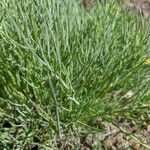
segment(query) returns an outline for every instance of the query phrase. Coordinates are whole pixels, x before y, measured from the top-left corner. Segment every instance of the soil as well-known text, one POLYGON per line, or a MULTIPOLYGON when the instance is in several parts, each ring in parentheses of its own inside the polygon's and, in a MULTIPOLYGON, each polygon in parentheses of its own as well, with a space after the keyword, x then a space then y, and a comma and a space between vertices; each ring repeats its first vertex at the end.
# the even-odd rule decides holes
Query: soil
MULTIPOLYGON (((66 141, 61 143, 64 150, 78 149, 83 150, 149 150, 150 148, 150 124, 146 123, 141 126, 140 126, 136 123, 133 121, 128 121, 123 118, 124 117, 119 117, 115 125, 109 122, 104 121, 101 119, 97 118, 94 122, 93 125, 91 121, 91 125, 94 127, 98 126, 99 128, 103 128, 103 130, 102 132, 92 133, 87 134, 83 136, 78 137, 74 138, 77 140, 66 139, 62 141, 66 141), (76 144, 75 141, 78 141, 76 144), (73 144, 73 148, 72 146, 73 144)), ((140 119, 144 118, 143 117, 142 115, 140 119)))
POLYGON ((150 18, 150 0, 124 0, 124 3, 132 9, 146 17, 150 18))
MULTIPOLYGON (((149 18, 150 18, 150 0, 120 0, 122 4, 124 4, 133 10, 137 12, 137 13, 149 18)), ((83 4, 84 8, 88 10, 89 9, 91 9, 95 4, 96 6, 96 0, 83 0, 83 4)))

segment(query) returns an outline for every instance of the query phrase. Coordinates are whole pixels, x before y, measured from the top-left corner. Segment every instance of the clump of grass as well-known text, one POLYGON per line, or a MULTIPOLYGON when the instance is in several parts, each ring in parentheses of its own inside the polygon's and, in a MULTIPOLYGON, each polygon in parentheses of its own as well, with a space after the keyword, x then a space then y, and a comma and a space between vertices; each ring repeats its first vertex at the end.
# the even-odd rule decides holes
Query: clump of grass
POLYGON ((145 63, 149 50, 149 26, 145 20, 138 20, 135 15, 128 11, 122 10, 118 7, 118 4, 112 1, 99 5, 88 12, 80 8, 77 2, 56 0, 50 1, 28 1, 30 0, 23 1, 11 0, 4 3, 2 13, 0 31, 0 49, 1 47, 0 56, 0 91, 1 107, 0 111, 1 117, 1 145, 7 149, 11 147, 15 148, 21 146, 25 148, 29 147, 36 137, 38 137, 43 147, 50 148, 54 139, 61 136, 71 130, 74 133, 78 132, 81 125, 88 123, 91 118, 100 117, 105 118, 105 120, 113 121, 118 115, 123 115, 127 112, 140 114, 141 107, 149 101, 149 79, 147 79, 149 72, 149 66, 145 63), (118 91, 121 90, 121 94, 114 98, 109 95, 114 91, 118 91), (123 97, 129 90, 135 94, 129 98, 123 97), (6 121, 13 127, 5 131, 4 125, 6 121), (17 133, 16 137, 13 136, 17 133))

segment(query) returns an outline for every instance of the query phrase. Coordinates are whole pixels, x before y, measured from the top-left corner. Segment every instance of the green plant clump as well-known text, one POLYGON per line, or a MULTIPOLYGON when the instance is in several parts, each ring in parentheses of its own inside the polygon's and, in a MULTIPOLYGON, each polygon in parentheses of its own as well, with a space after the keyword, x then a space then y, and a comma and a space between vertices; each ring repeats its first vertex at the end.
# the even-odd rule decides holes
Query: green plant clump
POLYGON ((149 103, 150 92, 149 88, 150 84, 150 66, 144 62, 148 57, 150 51, 150 47, 149 34, 150 36, 149 24, 145 19, 141 19, 127 9, 123 10, 117 3, 111 0, 106 3, 100 3, 92 9, 87 11, 82 8, 79 3, 75 1, 61 0, 12 0, 6 1, 0 2, 1 7, 0 20, 0 149, 28 149, 32 142, 38 142, 42 149, 54 149, 54 140, 70 133, 77 135, 86 130, 91 130, 89 121, 94 118, 99 117, 112 122, 119 116, 124 115, 128 112, 132 116, 136 117, 149 110, 147 106, 144 110, 142 106, 149 103), (121 91, 120 94, 114 97, 110 95, 115 91, 121 91), (132 92, 132 96, 126 97, 127 92, 132 92))

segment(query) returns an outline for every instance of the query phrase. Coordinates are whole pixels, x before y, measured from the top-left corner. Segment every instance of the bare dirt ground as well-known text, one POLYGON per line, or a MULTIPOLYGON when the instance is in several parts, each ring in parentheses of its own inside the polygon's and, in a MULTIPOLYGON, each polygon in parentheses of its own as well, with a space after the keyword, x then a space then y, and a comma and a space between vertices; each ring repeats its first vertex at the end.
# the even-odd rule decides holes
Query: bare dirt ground
POLYGON ((137 125, 134 121, 128 121, 121 117, 119 119, 118 117, 118 122, 115 124, 110 123, 105 121, 100 123, 102 127, 103 124, 104 131, 100 133, 92 134, 87 135, 84 139, 83 146, 84 147, 83 150, 84 150, 96 149, 115 150, 149 150, 150 148, 150 125, 146 124, 148 123, 142 125, 142 126, 137 125))
POLYGON ((150 0, 124 0, 124 3, 132 9, 137 11, 139 13, 146 17, 150 18, 150 0))
MULTIPOLYGON (((133 10, 136 11, 136 12, 141 14, 146 17, 150 18, 150 0, 120 0, 121 3, 124 4, 129 7, 133 10)), ((84 8, 89 9, 93 7, 96 3, 96 0, 83 0, 83 2, 84 8)))
POLYGON ((95 127, 102 129, 103 129, 101 132, 85 134, 85 135, 79 137, 75 137, 76 140, 67 138, 61 142, 61 148, 65 150, 69 150, 73 149, 78 150, 78 149, 83 150, 149 150, 150 148, 150 125, 149 123, 144 121, 145 120, 144 116, 141 116, 140 120, 143 119, 143 124, 139 125, 134 121, 128 121, 122 117, 119 117, 115 124, 113 124, 109 122, 104 121, 100 118, 98 118, 92 122, 90 122, 90 126, 95 127))

